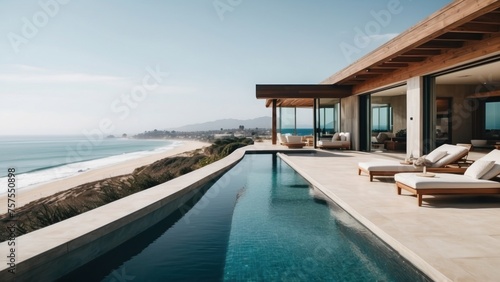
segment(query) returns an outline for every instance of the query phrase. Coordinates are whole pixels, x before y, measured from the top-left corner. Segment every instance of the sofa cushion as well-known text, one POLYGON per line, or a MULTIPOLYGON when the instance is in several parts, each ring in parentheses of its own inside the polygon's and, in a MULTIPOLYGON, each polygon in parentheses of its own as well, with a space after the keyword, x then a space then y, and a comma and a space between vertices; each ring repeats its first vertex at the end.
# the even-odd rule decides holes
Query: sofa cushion
POLYGON ((289 143, 301 143, 302 141, 302 137, 300 136, 286 136, 288 144, 289 143))
POLYGON ((485 174, 494 166, 495 162, 490 160, 477 160, 469 167, 467 169, 464 174, 464 175, 468 176, 472 178, 479 179, 485 174))

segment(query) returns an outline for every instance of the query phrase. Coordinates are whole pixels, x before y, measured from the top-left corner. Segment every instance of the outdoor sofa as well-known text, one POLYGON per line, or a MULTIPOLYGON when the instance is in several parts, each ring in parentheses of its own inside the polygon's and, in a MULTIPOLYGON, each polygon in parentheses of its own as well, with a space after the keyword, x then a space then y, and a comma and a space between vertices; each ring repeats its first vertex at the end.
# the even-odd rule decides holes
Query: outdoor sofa
POLYGON ((351 147, 350 133, 348 132, 336 132, 330 140, 322 140, 318 141, 318 147, 324 149, 330 149, 334 148, 343 149, 350 149, 351 147))
POLYGON ((302 141, 302 137, 300 136, 296 136, 288 135, 283 137, 287 138, 286 139, 286 142, 282 143, 289 148, 303 148, 306 144, 306 142, 302 141))
MULTIPOLYGON (((468 154, 469 151, 467 147, 445 144, 437 148, 427 155, 423 157, 428 164, 427 171, 432 172, 442 172, 463 174, 467 168, 459 167, 448 167, 448 165, 456 162, 468 154)), ((358 176, 363 172, 369 175, 370 181, 373 181, 373 176, 393 176, 397 173, 406 172, 418 172, 423 170, 423 167, 419 167, 415 166, 411 163, 406 164, 399 161, 391 160, 373 160, 375 161, 363 162, 358 163, 358 176)))
POLYGON ((418 207, 422 205, 422 199, 423 195, 453 195, 476 194, 500 194, 500 178, 498 177, 500 173, 500 150, 496 149, 477 160, 470 166, 467 169, 463 175, 459 175, 446 173, 437 173, 425 176, 417 173, 399 173, 394 176, 396 182, 397 194, 400 195, 402 190, 407 191, 417 196, 418 207))

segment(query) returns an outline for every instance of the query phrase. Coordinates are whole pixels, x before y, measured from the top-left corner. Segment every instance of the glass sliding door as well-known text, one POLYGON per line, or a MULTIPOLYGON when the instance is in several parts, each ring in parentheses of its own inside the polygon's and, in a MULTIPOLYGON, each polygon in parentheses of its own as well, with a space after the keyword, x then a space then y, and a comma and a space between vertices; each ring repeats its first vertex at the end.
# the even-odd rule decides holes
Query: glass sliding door
POLYGON ((336 98, 327 99, 319 99, 318 112, 318 117, 316 127, 317 132, 320 138, 332 138, 333 134, 340 131, 339 120, 340 122, 340 99, 336 98))
POLYGON ((388 104, 372 104, 372 132, 391 132, 393 127, 392 118, 393 120, 392 107, 388 104))
POLYGON ((406 122, 407 118, 406 97, 406 85, 401 85, 372 93, 370 96, 370 103, 369 107, 370 115, 370 128, 368 132, 372 134, 369 138, 372 150, 389 150, 406 151, 406 122))
POLYGON ((297 134, 296 121, 296 108, 292 108, 280 107, 279 110, 279 132, 282 134, 286 134, 295 135, 297 134))

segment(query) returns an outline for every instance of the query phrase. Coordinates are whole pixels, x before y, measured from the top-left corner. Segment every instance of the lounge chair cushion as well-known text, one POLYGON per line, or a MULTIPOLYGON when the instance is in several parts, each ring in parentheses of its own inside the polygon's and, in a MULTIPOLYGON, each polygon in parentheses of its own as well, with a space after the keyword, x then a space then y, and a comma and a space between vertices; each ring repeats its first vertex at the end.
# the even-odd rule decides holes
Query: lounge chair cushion
POLYGON ((399 173, 394 176, 396 182, 399 182, 415 189, 457 189, 468 188, 466 189, 475 188, 500 188, 500 183, 495 181, 490 180, 476 179, 465 175, 461 175, 444 173, 436 173, 434 177, 422 177, 417 174, 413 173, 399 173))
POLYGON ((458 160, 462 156, 468 153, 468 149, 466 147, 460 146, 451 145, 447 144, 444 144, 434 150, 439 151, 446 151, 447 153, 446 155, 434 163, 433 163, 432 167, 442 167, 450 163, 451 162, 458 160))
POLYGON ((468 176, 472 178, 479 179, 489 171, 495 164, 495 162, 491 160, 477 160, 469 167, 467 169, 464 174, 464 175, 468 176))
POLYGON ((425 156, 425 159, 429 161, 429 162, 433 164, 435 163, 439 160, 443 158, 443 157, 447 155, 447 151, 441 150, 433 150, 433 151, 429 153, 429 154, 425 156))

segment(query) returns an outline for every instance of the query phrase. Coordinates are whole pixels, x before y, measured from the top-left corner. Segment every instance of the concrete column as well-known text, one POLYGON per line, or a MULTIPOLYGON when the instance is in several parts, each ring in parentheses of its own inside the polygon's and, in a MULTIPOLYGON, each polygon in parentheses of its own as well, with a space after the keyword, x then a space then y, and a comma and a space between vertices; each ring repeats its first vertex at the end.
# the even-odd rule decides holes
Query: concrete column
POLYGON ((406 128, 407 132, 407 146, 406 150, 408 158, 411 154, 414 157, 418 157, 422 155, 423 149, 423 116, 422 118, 423 110, 423 81, 422 77, 414 77, 407 80, 407 124, 406 128))
POLYGON ((277 141, 277 132, 276 125, 277 121, 276 106, 276 99, 273 99, 272 102, 272 144, 275 145, 276 145, 277 141))
POLYGON ((351 149, 355 150, 359 150, 359 133, 358 135, 359 129, 359 101, 357 96, 350 96, 352 97, 342 98, 341 101, 340 128, 340 131, 345 132, 349 132, 351 137, 351 149))

